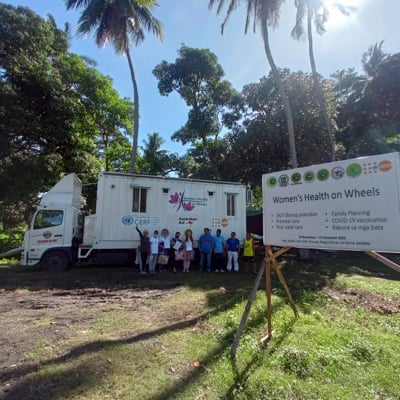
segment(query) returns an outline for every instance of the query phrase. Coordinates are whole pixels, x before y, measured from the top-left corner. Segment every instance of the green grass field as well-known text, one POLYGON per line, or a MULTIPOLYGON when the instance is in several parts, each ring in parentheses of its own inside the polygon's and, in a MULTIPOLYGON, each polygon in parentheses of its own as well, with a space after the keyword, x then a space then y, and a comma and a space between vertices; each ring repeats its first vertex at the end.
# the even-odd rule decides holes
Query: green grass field
MULTIPOLYGON (((251 274, 166 274, 144 282, 142 286, 131 290, 150 291, 160 288, 160 282, 175 289, 167 296, 154 296, 134 312, 122 302, 109 303, 92 321, 85 321, 85 316, 93 312, 81 305, 82 319, 68 327, 68 333, 61 342, 46 334, 54 322, 52 318, 44 316, 29 329, 44 332, 26 355, 27 369, 6 393, 4 398, 99 400, 104 399, 194 399, 297 399, 355 400, 400 399, 398 368, 400 364, 400 274, 361 253, 319 254, 313 263, 303 263, 289 257, 281 260, 282 269, 300 314, 296 319, 278 280, 273 275, 273 339, 266 344, 259 341, 266 333, 266 299, 263 280, 252 308, 235 360, 229 358, 230 349, 254 279, 251 274), (224 295, 219 292, 220 285, 228 289, 224 295)), ((71 279, 82 279, 80 270, 67 271, 71 279)), ((21 286, 30 291, 29 285, 21 281, 21 286)))

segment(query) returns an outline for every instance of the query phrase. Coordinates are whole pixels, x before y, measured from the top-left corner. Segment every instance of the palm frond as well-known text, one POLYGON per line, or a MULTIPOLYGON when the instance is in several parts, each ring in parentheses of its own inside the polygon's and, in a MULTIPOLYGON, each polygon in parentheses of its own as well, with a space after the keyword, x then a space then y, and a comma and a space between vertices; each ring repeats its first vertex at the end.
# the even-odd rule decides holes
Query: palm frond
POLYGON ((91 1, 89 0, 66 0, 66 6, 67 10, 72 9, 85 8, 89 5, 91 1))
POLYGON ((295 25, 292 30, 291 33, 292 38, 298 40, 304 37, 305 33, 304 25, 304 21, 306 16, 307 11, 306 2, 305 0, 295 0, 295 6, 297 10, 296 15, 296 21, 295 25))

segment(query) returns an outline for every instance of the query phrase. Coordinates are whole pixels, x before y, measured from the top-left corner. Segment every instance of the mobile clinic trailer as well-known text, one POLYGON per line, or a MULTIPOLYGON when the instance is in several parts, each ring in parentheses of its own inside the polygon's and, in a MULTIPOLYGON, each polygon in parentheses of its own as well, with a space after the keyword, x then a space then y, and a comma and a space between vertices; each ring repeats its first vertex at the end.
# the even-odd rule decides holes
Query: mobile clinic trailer
POLYGON ((234 230, 240 239, 245 238, 246 220, 246 186, 237 183, 125 174, 104 172, 99 175, 97 186, 96 214, 84 217, 80 209, 82 185, 76 174, 68 174, 44 195, 35 213, 29 230, 25 234, 24 249, 22 264, 31 266, 39 264, 46 268, 63 269, 76 261, 83 260, 99 263, 131 263, 140 241, 136 226, 142 231, 147 230, 151 233, 155 230, 168 229, 172 237, 177 230, 183 234, 186 229, 192 229, 194 239, 198 239, 206 226, 214 234, 219 227, 226 238, 234 230))

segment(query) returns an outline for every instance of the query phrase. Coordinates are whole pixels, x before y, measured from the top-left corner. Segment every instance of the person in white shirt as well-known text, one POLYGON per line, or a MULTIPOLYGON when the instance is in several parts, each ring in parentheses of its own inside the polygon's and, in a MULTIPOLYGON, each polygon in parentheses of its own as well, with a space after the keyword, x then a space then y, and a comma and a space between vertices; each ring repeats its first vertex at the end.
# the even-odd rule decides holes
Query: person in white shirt
POLYGON ((149 271, 150 273, 154 273, 157 265, 159 250, 159 234, 158 230, 155 230, 153 234, 150 238, 151 252, 149 267, 149 271))
POLYGON ((159 239, 159 255, 164 257, 167 261, 164 265, 160 261, 159 264, 159 270, 161 273, 169 262, 170 251, 171 245, 171 241, 169 237, 169 232, 167 228, 163 228, 161 232, 161 235, 159 239))

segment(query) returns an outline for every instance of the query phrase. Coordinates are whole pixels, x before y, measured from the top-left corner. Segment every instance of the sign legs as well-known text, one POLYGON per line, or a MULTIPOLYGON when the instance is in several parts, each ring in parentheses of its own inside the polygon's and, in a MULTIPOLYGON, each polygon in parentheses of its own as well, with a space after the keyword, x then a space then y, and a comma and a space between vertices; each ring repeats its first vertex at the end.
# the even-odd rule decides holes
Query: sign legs
POLYGON ((284 247, 273 253, 270 246, 265 246, 265 258, 263 263, 259 270, 250 294, 231 348, 230 355, 233 360, 236 355, 237 348, 239 344, 242 333, 246 323, 259 286, 262 276, 265 270, 267 307, 267 335, 260 341, 262 342, 269 341, 272 337, 272 303, 271 298, 272 294, 271 275, 271 267, 274 269, 288 297, 291 306, 294 312, 296 318, 299 317, 299 314, 293 300, 285 279, 277 261, 276 258, 288 251, 291 247, 284 247))

